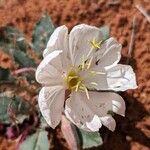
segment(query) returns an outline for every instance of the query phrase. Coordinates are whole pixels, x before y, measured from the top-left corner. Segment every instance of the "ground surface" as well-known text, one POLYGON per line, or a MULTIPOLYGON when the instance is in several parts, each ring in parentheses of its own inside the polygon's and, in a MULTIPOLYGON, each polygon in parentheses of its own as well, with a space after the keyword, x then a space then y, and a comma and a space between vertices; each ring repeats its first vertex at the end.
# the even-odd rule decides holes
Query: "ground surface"
MULTIPOLYGON (((96 149, 101 150, 150 150, 150 82, 150 23, 146 19, 135 7, 136 4, 141 3, 149 14, 150 12, 150 0, 118 0, 118 2, 113 4, 111 2, 114 0, 0 0, 0 26, 11 25, 16 26, 22 31, 26 34, 27 38, 30 39, 33 27, 35 23, 43 13, 43 12, 47 11, 51 17, 55 25, 59 25, 66 24, 70 28, 79 23, 86 23, 98 26, 105 25, 103 24, 110 26, 111 31, 111 35, 116 37, 123 45, 122 54, 123 57, 122 62, 125 63, 129 46, 132 28, 132 22, 134 17, 136 17, 136 31, 135 35, 133 51, 132 56, 129 63, 132 65, 136 73, 138 85, 138 88, 135 90, 130 90, 126 92, 121 94, 126 101, 127 109, 125 118, 119 117, 116 118, 117 122, 117 127, 115 133, 107 132, 104 136, 104 144, 100 147, 96 149)), ((53 149, 68 149, 59 128, 54 131, 56 134, 53 149)), ((14 150, 14 143, 6 141, 5 139, 0 138, 0 150, 6 150, 10 149, 14 150)), ((92 148, 94 150, 97 148, 92 148)))

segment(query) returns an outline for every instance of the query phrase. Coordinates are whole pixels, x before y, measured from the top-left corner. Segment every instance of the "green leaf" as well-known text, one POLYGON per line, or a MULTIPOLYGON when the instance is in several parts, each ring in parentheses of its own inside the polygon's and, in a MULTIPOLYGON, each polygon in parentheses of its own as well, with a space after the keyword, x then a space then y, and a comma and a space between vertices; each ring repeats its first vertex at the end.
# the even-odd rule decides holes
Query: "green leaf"
POLYGON ((33 72, 24 72, 22 76, 23 77, 25 77, 27 81, 31 84, 35 83, 36 81, 35 77, 35 73, 33 72))
POLYGON ((15 78, 10 74, 10 70, 9 69, 5 69, 0 67, 0 84, 9 82, 10 83, 15 83, 15 78))
POLYGON ((29 57, 26 53, 26 44, 25 39, 23 33, 22 33, 15 28, 13 27, 2 27, 4 28, 0 28, 0 48, 6 52, 6 53, 10 54, 14 57, 16 62, 21 66, 19 67, 31 67, 36 66, 34 60, 29 57))
POLYGON ((19 150, 49 150, 49 145, 48 136, 47 138, 48 132, 46 131, 37 131, 35 134, 28 136, 26 140, 21 144, 19 150))
POLYGON ((0 93, 0 121, 4 123, 11 123, 11 121, 10 117, 8 113, 9 107, 11 110, 11 112, 13 112, 18 120, 20 120, 22 116, 23 118, 24 116, 25 115, 29 115, 29 114, 31 111, 31 105, 27 102, 26 101, 21 99, 20 97, 16 97, 12 98, 6 96, 4 92, 4 94, 2 93, 0 93))
POLYGON ((49 127, 49 126, 46 121, 41 114, 40 119, 40 127, 44 129, 44 128, 49 127))
POLYGON ((109 38, 110 30, 108 26, 104 26, 100 28, 100 32, 101 31, 103 35, 103 39, 102 40, 104 41, 108 39, 109 38))
POLYGON ((26 52, 26 46, 25 39, 23 33, 19 31, 15 28, 14 27, 6 26, 7 27, 0 28, 0 48, 4 50, 5 52, 10 53, 11 53, 11 50, 14 49, 20 50, 26 52))
POLYGON ((47 14, 44 14, 41 18, 37 23, 34 29, 32 38, 32 42, 31 46, 35 51, 36 53, 40 55, 42 54, 42 50, 46 47, 47 41, 48 43, 49 38, 53 32, 55 28, 50 18, 47 14))
POLYGON ((82 147, 83 148, 88 148, 95 147, 99 146, 103 144, 102 139, 99 133, 100 132, 87 132, 78 128, 77 130, 80 138, 81 139, 82 147))
POLYGON ((36 66, 35 62, 32 58, 28 57, 28 55, 22 51, 15 50, 13 53, 15 60, 20 66, 21 67, 35 67, 36 66))
POLYGON ((8 80, 10 72, 8 69, 5 69, 0 67, 0 81, 3 80, 8 80))

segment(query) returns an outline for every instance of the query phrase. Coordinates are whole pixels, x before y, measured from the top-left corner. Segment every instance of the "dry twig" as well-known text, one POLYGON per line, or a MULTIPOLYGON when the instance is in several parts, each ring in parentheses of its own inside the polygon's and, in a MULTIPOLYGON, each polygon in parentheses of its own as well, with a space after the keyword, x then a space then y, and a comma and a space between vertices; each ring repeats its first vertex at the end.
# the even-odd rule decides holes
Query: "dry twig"
POLYGON ((131 57, 131 56, 133 49, 135 39, 135 35, 136 23, 136 17, 134 16, 132 24, 132 30, 130 42, 128 51, 128 55, 127 62, 125 63, 129 64, 129 60, 131 57))
POLYGON ((150 16, 143 7, 142 5, 138 4, 137 3, 136 7, 146 18, 150 24, 150 16))
POLYGON ((110 0, 112 1, 108 1, 107 5, 119 5, 120 4, 120 0, 110 0))

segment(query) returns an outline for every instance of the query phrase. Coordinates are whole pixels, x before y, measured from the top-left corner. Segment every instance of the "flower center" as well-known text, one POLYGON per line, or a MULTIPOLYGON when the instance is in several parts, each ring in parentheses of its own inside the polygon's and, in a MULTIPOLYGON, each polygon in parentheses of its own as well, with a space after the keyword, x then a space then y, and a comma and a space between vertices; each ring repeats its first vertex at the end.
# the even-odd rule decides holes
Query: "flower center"
POLYGON ((78 87, 79 88, 82 81, 82 80, 78 73, 75 69, 71 69, 68 73, 66 77, 64 78, 65 82, 68 87, 68 89, 78 91, 78 87))
POLYGON ((78 92, 76 91, 82 91, 86 93, 88 100, 89 98, 88 89, 86 87, 83 82, 83 80, 80 76, 79 73, 80 69, 79 68, 77 69, 74 68, 70 70, 64 79, 65 82, 69 90, 74 91, 78 92))

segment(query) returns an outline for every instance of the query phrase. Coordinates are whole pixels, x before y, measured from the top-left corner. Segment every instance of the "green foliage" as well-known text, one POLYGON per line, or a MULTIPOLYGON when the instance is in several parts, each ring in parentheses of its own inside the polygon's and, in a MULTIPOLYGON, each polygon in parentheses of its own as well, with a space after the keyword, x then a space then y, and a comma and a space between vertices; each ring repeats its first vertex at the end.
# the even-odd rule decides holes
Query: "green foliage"
POLYGON ((19 32, 16 28, 8 26, 6 27, 0 28, 0 48, 2 48, 5 52, 10 53, 11 53, 12 48, 13 49, 18 50, 22 50, 20 51, 26 52, 26 48, 25 39, 23 33, 19 32))
POLYGON ((107 40, 109 38, 110 30, 108 26, 104 26, 100 28, 101 33, 102 31, 103 37, 103 41, 107 40))
MULTIPOLYGON (((2 50, 6 53, 10 55, 15 62, 20 66, 18 67, 36 67, 36 64, 34 60, 28 55, 27 50, 29 47, 29 43, 27 43, 23 34, 15 28, 13 27, 5 26, 7 27, 0 28, 0 50, 2 50)), ((32 106, 26 101, 17 96, 14 97, 7 91, 3 93, 0 93, 0 122, 5 124, 11 124, 14 120, 18 123, 22 123, 24 119, 29 117, 33 110, 32 111, 32 106)), ((39 56, 42 54, 42 50, 45 48, 49 38, 53 32, 55 28, 51 21, 51 20, 47 14, 45 14, 39 21, 36 25, 33 34, 32 40, 31 47, 39 56)), ((21 150, 27 150, 25 149, 36 150, 48 150, 49 148, 48 133, 45 131, 40 131, 37 129, 36 133, 32 135, 27 137, 27 138, 22 144, 20 147, 21 150)), ((6 69, 0 68, 0 83, 13 83, 18 86, 17 82, 19 78, 12 74, 11 74, 9 69, 6 69)), ((19 75, 27 80, 27 81, 32 82, 31 85, 35 81, 35 77, 33 73, 27 72, 23 74, 19 74, 19 75)), ((43 128, 44 129, 48 126, 43 117, 38 117, 41 119, 40 122, 39 128, 43 128)), ((21 85, 20 84, 18 88, 20 88, 21 85)))
POLYGON ((0 49, 1 49, 5 52, 9 54, 14 57, 15 61, 19 64, 20 67, 31 67, 36 66, 36 65, 33 59, 32 59, 27 55, 26 50, 27 46, 26 45, 25 39, 23 33, 19 32, 16 28, 12 27, 5 27, 0 29, 1 30, 0 37, 0 49))
POLYGON ((82 144, 81 144, 83 149, 86 148, 96 147, 102 145, 103 143, 102 139, 99 133, 100 132, 87 132, 78 128, 78 130, 77 128, 78 134, 82 144))
POLYGON ((43 50, 46 46, 47 42, 48 42, 49 38, 53 32, 55 28, 50 18, 46 13, 45 15, 43 15, 39 21, 38 23, 37 21, 37 23, 34 30, 32 38, 32 42, 31 46, 35 51, 37 54, 41 55, 43 51, 43 50))
POLYGON ((10 74, 10 70, 9 69, 5 69, 0 67, 0 84, 5 83, 7 83, 8 82, 13 84, 15 82, 15 78, 10 74))
POLYGON ((49 127, 49 126, 46 121, 43 117, 44 116, 40 115, 40 127, 44 129, 44 128, 49 127))
POLYGON ((35 83, 36 82, 35 77, 35 73, 33 72, 26 72, 25 74, 24 72, 22 76, 31 84, 35 83))
POLYGON ((16 62, 21 66, 19 67, 35 67, 36 65, 34 61, 34 60, 29 57, 28 56, 27 54, 21 51, 16 50, 16 51, 13 52, 14 57, 16 62))
POLYGON ((43 131, 38 131, 34 134, 27 137, 27 138, 20 146, 19 150, 49 150, 49 145, 48 136, 47 138, 48 133, 49 132, 45 131, 41 130, 43 131))
POLYGON ((10 98, 5 95, 6 94, 1 93, 0 98, 0 121, 4 123, 11 123, 10 115, 16 115, 14 116, 18 119, 16 120, 20 120, 23 115, 24 118, 24 115, 29 115, 29 112, 31 112, 31 107, 29 103, 24 100, 23 100, 19 97, 10 98))
POLYGON ((4 69, 0 67, 0 83, 2 80, 6 80, 10 77, 9 76, 10 71, 8 69, 4 69))

